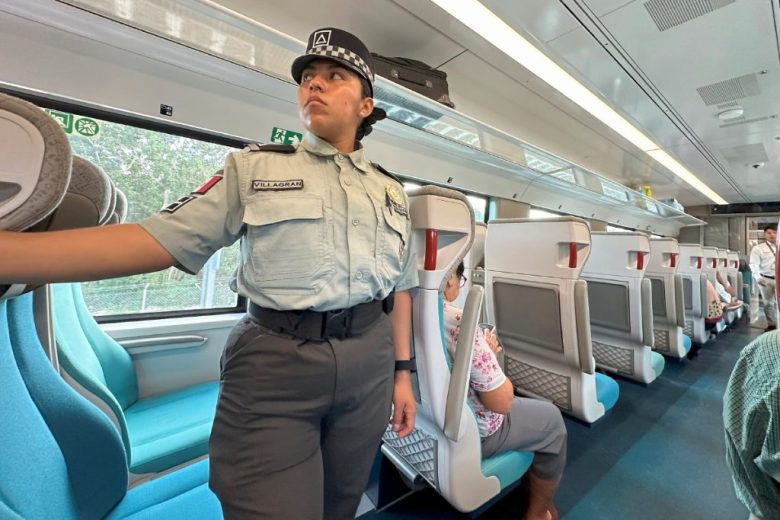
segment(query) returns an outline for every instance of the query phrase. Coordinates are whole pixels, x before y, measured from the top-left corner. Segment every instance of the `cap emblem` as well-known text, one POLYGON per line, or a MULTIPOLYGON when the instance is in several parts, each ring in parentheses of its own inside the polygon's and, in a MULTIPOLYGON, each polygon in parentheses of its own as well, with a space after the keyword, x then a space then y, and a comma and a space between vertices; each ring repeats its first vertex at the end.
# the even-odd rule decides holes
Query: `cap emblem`
POLYGON ((330 42, 331 34, 332 30, 321 30, 314 33, 312 46, 328 45, 330 42))

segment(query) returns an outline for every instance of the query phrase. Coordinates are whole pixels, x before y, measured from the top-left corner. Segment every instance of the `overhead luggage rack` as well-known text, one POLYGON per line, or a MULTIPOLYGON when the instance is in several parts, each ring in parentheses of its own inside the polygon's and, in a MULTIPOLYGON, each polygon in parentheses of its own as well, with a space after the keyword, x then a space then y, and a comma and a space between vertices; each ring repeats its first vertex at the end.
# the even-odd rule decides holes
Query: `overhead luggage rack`
MULTIPOLYGON (((376 136, 371 137, 371 157, 401 175, 439 184, 452 184, 460 188, 491 196, 529 202, 536 206, 660 234, 676 235, 681 227, 700 225, 704 222, 589 170, 550 154, 488 124, 436 102, 379 76, 374 87, 376 104, 387 111, 389 121, 378 122, 376 136), (408 153, 399 154, 399 147, 408 153)), ((141 0, 131 5, 99 0, 59 0, 65 3, 265 75, 252 89, 278 100, 293 101, 294 85, 289 75, 290 62, 306 48, 303 43, 247 17, 205 0, 141 0)))

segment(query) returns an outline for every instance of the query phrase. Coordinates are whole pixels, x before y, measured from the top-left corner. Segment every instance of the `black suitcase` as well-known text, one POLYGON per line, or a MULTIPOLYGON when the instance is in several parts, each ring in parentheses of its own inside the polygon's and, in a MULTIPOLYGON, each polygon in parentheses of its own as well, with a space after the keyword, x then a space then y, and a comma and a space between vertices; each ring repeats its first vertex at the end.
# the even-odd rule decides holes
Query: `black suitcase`
POLYGON ((423 62, 411 59, 398 57, 387 57, 372 53, 375 69, 375 73, 449 107, 454 108, 454 103, 450 100, 446 73, 432 68, 423 62))

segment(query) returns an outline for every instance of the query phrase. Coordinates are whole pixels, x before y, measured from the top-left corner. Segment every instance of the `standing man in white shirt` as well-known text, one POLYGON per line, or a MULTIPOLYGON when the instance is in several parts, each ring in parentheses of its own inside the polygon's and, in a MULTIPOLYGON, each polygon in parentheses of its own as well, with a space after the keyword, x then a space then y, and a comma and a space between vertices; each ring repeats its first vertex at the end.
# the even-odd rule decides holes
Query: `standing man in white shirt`
POLYGON ((769 224, 764 230, 764 241, 754 246, 751 251, 749 265, 754 278, 758 283, 764 302, 764 312, 768 323, 764 331, 776 330, 777 318, 777 306, 775 292, 775 269, 777 228, 777 224, 769 224))

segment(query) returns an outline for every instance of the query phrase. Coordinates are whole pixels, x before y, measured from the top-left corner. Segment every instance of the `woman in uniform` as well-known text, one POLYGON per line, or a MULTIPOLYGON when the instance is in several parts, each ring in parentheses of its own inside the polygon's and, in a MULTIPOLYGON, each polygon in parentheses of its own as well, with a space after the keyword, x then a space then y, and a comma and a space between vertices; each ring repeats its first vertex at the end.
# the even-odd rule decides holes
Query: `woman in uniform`
POLYGON ((228 155, 223 169, 197 190, 162 210, 160 214, 140 223, 48 233, 0 233, 4 261, 0 265, 0 283, 39 283, 104 279, 176 267, 195 274, 216 251, 241 239, 241 258, 234 283, 238 293, 248 298, 249 313, 233 329, 222 356, 220 394, 210 442, 210 486, 219 497, 226 518, 312 519, 354 519, 382 435, 390 419, 394 430, 403 437, 413 429, 416 410, 409 373, 411 306, 410 289, 417 286, 417 264, 412 250, 408 203, 400 182, 365 158, 360 140, 385 113, 373 107, 373 64, 367 48, 356 36, 333 27, 312 32, 304 55, 293 61, 292 74, 298 85, 298 112, 307 132, 300 146, 254 146, 228 155))

